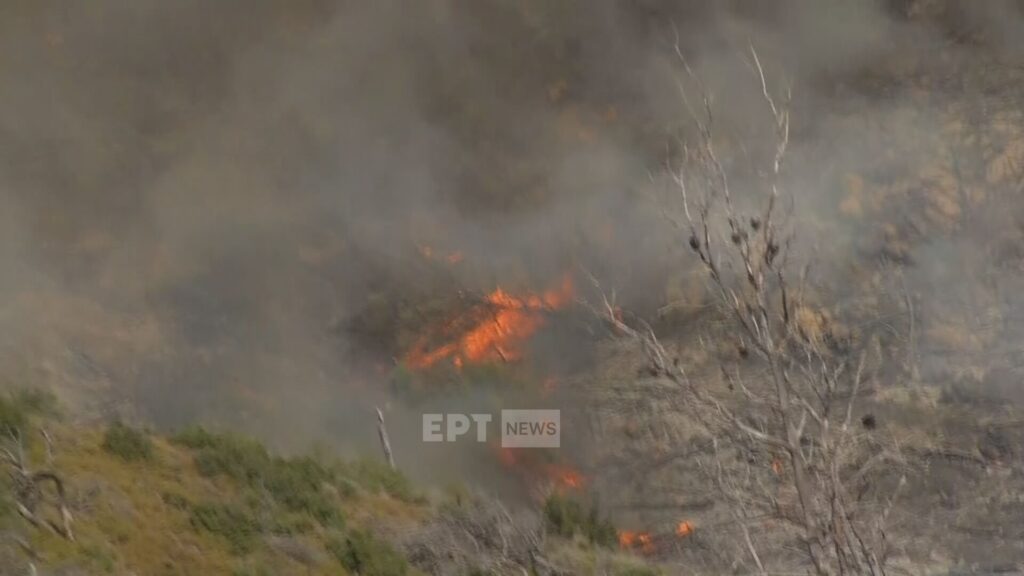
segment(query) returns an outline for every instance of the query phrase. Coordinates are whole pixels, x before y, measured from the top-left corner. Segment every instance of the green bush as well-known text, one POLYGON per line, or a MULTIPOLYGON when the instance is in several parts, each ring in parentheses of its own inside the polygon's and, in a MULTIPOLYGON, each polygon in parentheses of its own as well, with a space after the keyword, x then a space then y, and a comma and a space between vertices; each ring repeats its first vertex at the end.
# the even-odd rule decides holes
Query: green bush
POLYGON ((206 476, 223 475, 270 493, 276 501, 291 511, 307 513, 322 524, 340 528, 345 524, 341 510, 327 487, 336 483, 335 473, 313 458, 305 457, 291 459, 272 457, 263 445, 256 441, 232 435, 213 434, 201 428, 195 428, 178 435, 175 441, 196 451, 195 462, 200 473, 206 476))
POLYGON ((152 441, 146 433, 120 423, 116 422, 109 426, 105 434, 102 446, 104 450, 127 461, 143 461, 152 459, 154 451, 152 441))
POLYGON ((271 460, 268 451, 257 441, 228 434, 213 434, 202 428, 192 428, 180 434, 173 439, 177 442, 196 451, 195 461, 199 472, 205 476, 224 475, 240 481, 251 483, 258 482, 263 478, 271 460))
POLYGON ((224 475, 240 481, 264 486, 281 501, 293 509, 306 509, 318 514, 319 503, 316 498, 309 498, 310 493, 321 491, 325 484, 333 485, 342 493, 352 495, 351 482, 370 492, 384 492, 396 498, 410 502, 419 501, 410 484, 402 474, 378 459, 364 459, 330 468, 312 457, 286 458, 272 457, 263 445, 256 441, 228 434, 214 434, 202 428, 192 428, 176 436, 174 441, 196 451, 196 463, 200 473, 207 476, 224 475))
POLYGON ((50 391, 37 388, 23 388, 14 392, 11 396, 13 402, 24 409, 27 413, 43 416, 57 416, 59 413, 59 408, 56 396, 50 391))
POLYGON ((379 459, 363 458, 351 463, 346 464, 341 467, 341 474, 349 478, 364 489, 375 493, 384 492, 397 499, 412 503, 420 501, 407 478, 401 473, 379 459))
POLYGON ((346 537, 344 541, 334 540, 328 542, 327 549, 349 572, 362 576, 405 576, 408 572, 408 565, 405 559, 387 544, 362 531, 353 531, 346 537))
POLYGON ((116 557, 114 551, 105 549, 95 545, 84 545, 81 549, 82 555, 97 569, 99 573, 108 574, 114 573, 116 566, 116 557))
POLYGON ((278 535, 288 535, 305 534, 313 531, 316 526, 312 519, 306 515, 295 513, 285 513, 274 517, 268 531, 273 534, 278 535))
POLYGON ((51 393, 43 390, 26 388, 0 395, 0 434, 5 437, 18 436, 27 444, 32 443, 34 435, 25 433, 29 424, 31 416, 52 416, 57 414, 57 404, 56 397, 51 393))
POLYGON ((16 436, 24 436, 23 432, 28 422, 28 415, 25 408, 12 399, 4 397, 0 397, 0 433, 3 437, 16 436))
POLYGON ((227 540, 233 552, 237 554, 243 554, 252 550, 255 546, 257 537, 260 531, 257 521, 249 514, 243 510, 233 506, 221 504, 198 504, 191 509, 190 522, 193 528, 217 535, 227 540))
POLYGON ((586 507, 577 501, 558 494, 552 494, 546 501, 544 507, 544 513, 547 523, 556 534, 567 538, 571 538, 578 535, 586 538, 591 542, 602 546, 611 547, 617 543, 617 532, 609 520, 602 518, 596 505, 586 507))
POLYGON ((333 474, 316 461, 310 458, 287 459, 274 459, 265 477, 265 487, 278 501, 291 510, 305 512, 323 524, 341 528, 344 524, 340 509, 331 494, 323 489, 334 482, 333 474))

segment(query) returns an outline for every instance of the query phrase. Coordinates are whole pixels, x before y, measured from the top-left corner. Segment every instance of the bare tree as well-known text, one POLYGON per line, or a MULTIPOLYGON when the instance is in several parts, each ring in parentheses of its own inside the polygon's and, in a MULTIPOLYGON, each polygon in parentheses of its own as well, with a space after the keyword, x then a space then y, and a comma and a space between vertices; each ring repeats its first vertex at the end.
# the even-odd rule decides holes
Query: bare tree
POLYGON ((759 574, 771 572, 750 528, 755 523, 796 542, 803 558, 817 574, 883 574, 891 547, 884 526, 896 492, 906 481, 900 472, 879 483, 880 463, 901 461, 897 449, 854 419, 857 401, 869 376, 873 342, 864 335, 851 333, 810 302, 807 265, 795 271, 790 261, 794 237, 792 218, 780 214, 780 178, 790 136, 790 92, 773 96, 756 50, 750 47, 751 67, 775 135, 766 170, 759 171, 752 195, 762 198, 751 212, 744 215, 737 206, 729 175, 716 147, 711 98, 677 48, 684 75, 679 92, 696 128, 696 141, 683 146, 680 160, 671 166, 672 180, 680 196, 682 217, 676 220, 731 325, 718 342, 737 351, 730 366, 723 366, 724 387, 691 380, 684 365, 669 352, 650 325, 640 319, 627 320, 609 296, 602 294, 602 306, 594 308, 616 333, 638 340, 655 374, 678 386, 683 407, 712 438, 710 457, 700 462, 733 516, 745 551, 759 574), (701 98, 698 106, 691 100, 685 85, 696 86, 701 98))
POLYGON ((389 438, 384 421, 383 414, 380 408, 378 406, 376 409, 378 421, 378 434, 383 452, 390 468, 396 469, 396 465, 394 459, 389 438))
POLYGON ((399 538, 411 561, 416 567, 432 574, 463 574, 477 571, 489 574, 555 576, 570 574, 570 570, 560 567, 545 555, 546 530, 543 519, 529 512, 510 513, 500 502, 475 494, 468 494, 457 503, 443 507, 436 517, 399 538))
MULTIPOLYGON (((34 527, 47 530, 71 541, 75 540, 72 528, 73 518, 68 505, 64 481, 58 473, 52 470, 32 471, 26 457, 22 430, 13 428, 8 430, 8 437, 0 449, 0 460, 7 464, 12 483, 15 506, 20 516, 34 527), (45 510, 48 504, 56 514, 57 518, 52 518, 53 514, 47 515, 45 510), (53 489, 48 491, 47 486, 53 489)), ((44 430, 40 431, 46 443, 47 465, 52 465, 53 452, 52 437, 44 430)))

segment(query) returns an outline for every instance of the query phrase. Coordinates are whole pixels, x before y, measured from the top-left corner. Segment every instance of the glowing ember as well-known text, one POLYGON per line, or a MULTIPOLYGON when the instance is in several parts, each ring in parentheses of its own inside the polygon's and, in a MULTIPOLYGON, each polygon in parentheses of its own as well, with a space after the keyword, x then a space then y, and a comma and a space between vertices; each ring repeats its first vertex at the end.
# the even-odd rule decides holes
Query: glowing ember
POLYGON ((405 357, 406 365, 419 370, 430 368, 442 360, 449 359, 456 368, 461 368, 466 362, 477 363, 500 360, 507 363, 522 358, 522 346, 544 323, 544 312, 561 309, 573 300, 574 292, 571 277, 565 276, 559 286, 540 294, 528 294, 524 296, 513 296, 499 287, 487 296, 484 303, 470 312, 470 322, 453 322, 449 324, 470 325, 457 340, 432 348, 425 338, 416 343, 405 357))
POLYGON ((528 480, 552 483, 557 490, 580 490, 586 485, 587 481, 584 475, 567 464, 551 463, 531 456, 529 451, 525 452, 503 447, 497 449, 497 457, 503 465, 514 470, 528 480))
POLYGON ((694 529, 693 524, 688 521, 681 521, 677 526, 675 531, 677 536, 682 537, 686 537, 692 534, 694 529))
POLYGON ((653 553, 655 550, 652 537, 650 533, 646 532, 620 531, 618 535, 619 543, 620 547, 624 549, 639 551, 645 553, 653 553))
POLYGON ((579 489, 583 487, 586 482, 585 478, 582 474, 568 466, 564 465, 549 465, 547 468, 548 476, 555 482, 558 487, 564 488, 579 489))

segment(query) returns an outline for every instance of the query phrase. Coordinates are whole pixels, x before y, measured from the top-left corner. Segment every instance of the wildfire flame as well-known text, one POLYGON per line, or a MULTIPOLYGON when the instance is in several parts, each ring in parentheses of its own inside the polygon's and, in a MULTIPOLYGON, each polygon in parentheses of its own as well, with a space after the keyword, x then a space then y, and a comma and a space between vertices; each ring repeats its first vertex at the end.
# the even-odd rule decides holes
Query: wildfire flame
POLYGON ((566 465, 553 464, 546 467, 548 477, 552 479, 557 486, 564 488, 579 489, 583 487, 586 482, 585 477, 578 471, 566 465))
POLYGON ((488 294, 483 304, 470 312, 472 323, 457 339, 436 347, 431 347, 427 338, 422 339, 415 344, 405 357, 406 365, 419 370, 430 368, 442 360, 449 359, 456 368, 461 368, 466 362, 477 363, 499 360, 507 363, 522 358, 522 344, 543 325, 545 312, 563 308, 572 301, 575 293, 571 277, 566 275, 558 286, 542 293, 513 296, 500 287, 488 294))
MULTIPOLYGON (((637 552, 644 554, 651 554, 655 552, 657 548, 655 541, 656 537, 660 542, 670 537, 667 534, 659 533, 657 537, 649 532, 623 530, 618 532, 618 539, 621 549, 637 552)), ((695 528, 693 523, 684 519, 678 523, 675 528, 674 533, 677 538, 686 538, 693 534, 695 528)))
POLYGON ((583 488, 587 481, 586 477, 580 472, 566 464, 552 463, 531 459, 528 455, 509 448, 501 447, 498 451, 498 458, 504 466, 514 469, 526 477, 533 479, 542 479, 552 483, 557 490, 578 490, 583 488))
POLYGON ((620 547, 624 549, 639 551, 645 553, 653 553, 655 549, 652 536, 649 532, 619 531, 618 538, 620 547))
POLYGON ((692 523, 688 521, 681 521, 676 528, 676 535, 680 537, 686 537, 692 534, 694 530, 694 527, 692 523))

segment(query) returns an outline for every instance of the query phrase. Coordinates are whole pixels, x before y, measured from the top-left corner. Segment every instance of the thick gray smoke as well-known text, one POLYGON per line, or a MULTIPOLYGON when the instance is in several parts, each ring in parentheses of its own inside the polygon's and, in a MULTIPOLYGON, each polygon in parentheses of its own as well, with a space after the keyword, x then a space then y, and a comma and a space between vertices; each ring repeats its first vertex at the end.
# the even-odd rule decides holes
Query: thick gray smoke
MULTIPOLYGON (((680 251, 660 213, 661 169, 686 118, 677 90, 676 42, 713 89, 724 132, 767 134, 767 118, 746 48, 757 44, 776 90, 789 78, 795 93, 793 163, 789 177, 811 244, 824 233, 833 241, 824 250, 843 273, 866 252, 885 249, 883 224, 871 221, 871 179, 898 162, 877 160, 880 149, 905 151, 942 137, 941 115, 968 99, 992 107, 1020 95, 1016 84, 993 85, 975 68, 1021 64, 1021 3, 784 1, 764 2, 383 0, 294 2, 110 0, 70 3, 8 0, 0 5, 0 374, 8 385, 43 385, 99 416, 118 414, 172 427, 196 420, 229 422, 292 442, 327 437, 372 443, 372 405, 387 401, 386 377, 373 368, 402 350, 379 329, 398 306, 444 294, 489 290, 498 284, 539 289, 583 263, 642 311, 664 304, 680 251), (464 257, 455 267, 424 260, 422 247, 464 257), (868 222, 837 226, 842 200, 868 222), (358 329, 377 314, 376 332, 358 329), (914 99, 917 89, 933 91, 928 99, 914 99)), ((934 247, 921 254, 925 287, 948 251, 934 247)), ((910 195, 904 207, 911 218, 926 201, 910 195)), ((907 239, 890 230, 901 243, 926 243, 929 229, 907 239)), ((739 164, 747 148, 740 142, 731 147, 739 164)))

